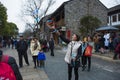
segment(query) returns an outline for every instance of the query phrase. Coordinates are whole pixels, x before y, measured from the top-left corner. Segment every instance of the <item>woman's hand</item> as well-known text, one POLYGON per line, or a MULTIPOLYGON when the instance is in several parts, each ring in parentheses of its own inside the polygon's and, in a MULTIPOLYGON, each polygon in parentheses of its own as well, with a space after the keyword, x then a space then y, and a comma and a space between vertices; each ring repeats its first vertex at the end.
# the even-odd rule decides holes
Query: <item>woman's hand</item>
POLYGON ((56 33, 60 36, 61 34, 58 30, 56 33))
POLYGON ((76 58, 74 58, 73 61, 76 61, 76 58))
POLYGON ((46 23, 47 27, 51 29, 55 29, 55 25, 51 24, 50 25, 47 21, 46 23))

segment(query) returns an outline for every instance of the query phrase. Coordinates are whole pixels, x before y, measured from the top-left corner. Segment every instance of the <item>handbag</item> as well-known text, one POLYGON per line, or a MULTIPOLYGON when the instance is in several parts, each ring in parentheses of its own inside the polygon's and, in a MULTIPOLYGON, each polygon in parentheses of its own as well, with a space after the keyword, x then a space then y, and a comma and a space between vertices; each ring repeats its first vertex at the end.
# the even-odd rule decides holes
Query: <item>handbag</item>
POLYGON ((71 62, 70 66, 73 67, 80 67, 81 66, 80 63, 80 59, 73 61, 72 59, 71 62))
POLYGON ((88 45, 87 46, 85 50, 84 56, 91 56, 92 54, 92 46, 88 45))
POLYGON ((80 59, 79 59, 75 61, 75 67, 80 67, 81 66, 80 59))

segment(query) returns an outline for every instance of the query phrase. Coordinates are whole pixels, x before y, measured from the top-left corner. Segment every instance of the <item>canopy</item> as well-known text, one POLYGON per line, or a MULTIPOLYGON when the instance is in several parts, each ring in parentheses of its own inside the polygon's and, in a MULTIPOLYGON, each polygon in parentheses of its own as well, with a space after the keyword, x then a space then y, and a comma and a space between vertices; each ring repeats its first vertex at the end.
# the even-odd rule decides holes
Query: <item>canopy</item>
POLYGON ((119 29, 112 26, 103 26, 95 30, 98 31, 114 31, 119 30, 119 29))

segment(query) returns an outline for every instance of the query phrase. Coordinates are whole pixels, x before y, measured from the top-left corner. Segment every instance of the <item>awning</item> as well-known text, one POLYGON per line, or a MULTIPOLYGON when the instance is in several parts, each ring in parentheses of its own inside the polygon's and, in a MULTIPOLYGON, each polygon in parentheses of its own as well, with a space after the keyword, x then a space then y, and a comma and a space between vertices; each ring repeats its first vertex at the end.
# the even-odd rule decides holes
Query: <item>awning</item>
POLYGON ((111 26, 103 26, 98 28, 97 27, 96 31, 115 31, 120 30, 118 28, 111 26))

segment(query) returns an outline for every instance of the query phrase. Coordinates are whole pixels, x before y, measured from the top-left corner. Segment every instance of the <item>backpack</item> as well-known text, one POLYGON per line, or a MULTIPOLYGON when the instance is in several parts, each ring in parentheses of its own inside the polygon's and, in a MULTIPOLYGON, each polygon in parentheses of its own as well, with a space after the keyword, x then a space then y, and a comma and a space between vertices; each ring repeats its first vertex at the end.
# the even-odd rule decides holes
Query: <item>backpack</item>
POLYGON ((0 80, 16 80, 15 74, 14 73, 10 65, 4 62, 0 62, 0 80))
POLYGON ((44 53, 40 52, 38 54, 38 60, 46 60, 46 57, 44 53))

